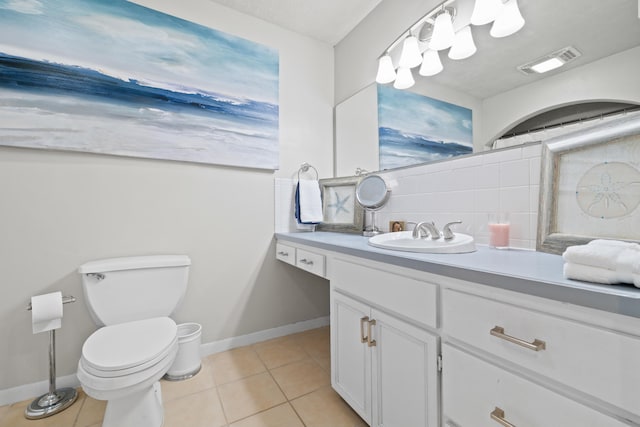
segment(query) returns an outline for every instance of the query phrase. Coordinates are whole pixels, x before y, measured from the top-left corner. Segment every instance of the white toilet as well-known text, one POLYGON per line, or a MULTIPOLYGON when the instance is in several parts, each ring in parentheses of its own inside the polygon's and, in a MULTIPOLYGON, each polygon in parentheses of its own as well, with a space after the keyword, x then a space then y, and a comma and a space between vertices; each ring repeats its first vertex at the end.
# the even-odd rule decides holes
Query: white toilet
POLYGON ((108 401, 102 427, 160 427, 163 423, 164 415, 159 380, 170 368, 178 351, 177 327, 175 322, 169 318, 184 296, 187 284, 190 259, 182 255, 162 255, 107 259, 89 262, 79 267, 87 306, 93 319, 100 328, 85 341, 78 367, 78 378, 85 392, 93 398, 108 401))

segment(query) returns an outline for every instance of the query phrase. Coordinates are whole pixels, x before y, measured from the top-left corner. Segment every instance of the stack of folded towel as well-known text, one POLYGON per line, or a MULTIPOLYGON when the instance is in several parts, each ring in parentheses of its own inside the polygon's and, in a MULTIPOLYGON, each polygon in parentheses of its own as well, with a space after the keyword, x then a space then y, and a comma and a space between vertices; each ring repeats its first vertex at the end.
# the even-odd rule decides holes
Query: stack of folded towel
POLYGON ((640 244, 612 240, 596 239, 585 245, 568 247, 563 254, 564 262, 564 277, 571 279, 607 284, 630 283, 640 288, 640 244))
POLYGON ((295 197, 295 217, 299 224, 317 224, 323 221, 322 202, 319 181, 315 180, 299 180, 296 188, 295 197))

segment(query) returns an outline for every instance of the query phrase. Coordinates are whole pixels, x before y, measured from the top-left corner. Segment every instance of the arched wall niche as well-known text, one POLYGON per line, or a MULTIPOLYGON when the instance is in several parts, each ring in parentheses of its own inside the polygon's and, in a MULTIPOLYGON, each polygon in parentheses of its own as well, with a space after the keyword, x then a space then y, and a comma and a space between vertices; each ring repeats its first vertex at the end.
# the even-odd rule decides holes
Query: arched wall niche
POLYGON ((563 128, 573 131, 582 126, 591 126, 598 120, 609 119, 630 112, 640 110, 640 103, 633 101, 614 99, 588 99, 578 101, 568 102, 543 108, 533 112, 505 126, 492 138, 487 143, 487 148, 502 148, 535 141, 544 140, 546 130, 550 136, 556 136, 563 133, 563 128))

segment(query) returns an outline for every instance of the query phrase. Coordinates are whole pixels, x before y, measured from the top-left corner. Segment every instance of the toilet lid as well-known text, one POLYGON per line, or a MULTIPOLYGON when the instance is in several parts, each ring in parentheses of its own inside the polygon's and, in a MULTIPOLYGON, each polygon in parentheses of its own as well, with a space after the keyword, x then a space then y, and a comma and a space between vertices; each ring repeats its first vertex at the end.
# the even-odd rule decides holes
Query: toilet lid
POLYGON ((85 342, 82 349, 82 356, 88 364, 103 371, 120 370, 125 369, 142 364, 165 352, 173 345, 177 338, 177 327, 174 321, 167 317, 155 318, 106 326, 93 333, 85 342))

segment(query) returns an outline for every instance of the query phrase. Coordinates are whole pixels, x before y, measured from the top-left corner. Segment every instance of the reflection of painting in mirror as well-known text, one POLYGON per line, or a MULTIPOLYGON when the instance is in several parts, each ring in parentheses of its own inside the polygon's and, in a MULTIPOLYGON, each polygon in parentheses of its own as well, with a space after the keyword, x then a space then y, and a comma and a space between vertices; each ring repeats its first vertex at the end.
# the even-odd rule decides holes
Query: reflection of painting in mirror
POLYGON ((436 161, 460 155, 469 154, 473 152, 472 125, 472 110, 411 92, 398 90, 388 86, 378 85, 378 111, 380 170, 436 161))

